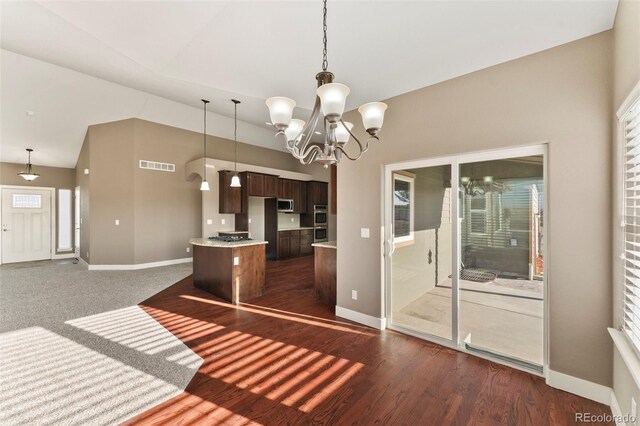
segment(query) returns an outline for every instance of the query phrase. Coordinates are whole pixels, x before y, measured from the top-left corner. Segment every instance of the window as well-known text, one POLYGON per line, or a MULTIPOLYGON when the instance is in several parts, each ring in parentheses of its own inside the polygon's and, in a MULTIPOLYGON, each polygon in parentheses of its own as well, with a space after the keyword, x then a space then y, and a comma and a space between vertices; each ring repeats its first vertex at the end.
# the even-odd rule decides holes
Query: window
POLYGON ((401 243, 412 242, 414 229, 414 188, 415 180, 413 177, 400 174, 394 174, 393 193, 393 240, 394 244, 401 243))
POLYGON ((42 208, 41 203, 42 205, 42 199, 41 195, 29 194, 13 194, 12 203, 12 208, 31 208, 38 209, 42 208))
POLYGON ((67 251, 72 250, 72 195, 71 197, 72 191, 68 189, 60 189, 58 192, 58 243, 57 247, 59 251, 67 251))
POLYGON ((624 252, 624 272, 622 328, 636 348, 640 350, 640 98, 637 98, 626 113, 621 117, 620 124, 624 155, 623 164, 624 179, 623 184, 623 192, 624 232, 623 236, 624 252))
POLYGON ((471 197, 470 202, 470 207, 471 233, 479 233, 483 234, 487 233, 487 199, 485 195, 477 195, 471 197))

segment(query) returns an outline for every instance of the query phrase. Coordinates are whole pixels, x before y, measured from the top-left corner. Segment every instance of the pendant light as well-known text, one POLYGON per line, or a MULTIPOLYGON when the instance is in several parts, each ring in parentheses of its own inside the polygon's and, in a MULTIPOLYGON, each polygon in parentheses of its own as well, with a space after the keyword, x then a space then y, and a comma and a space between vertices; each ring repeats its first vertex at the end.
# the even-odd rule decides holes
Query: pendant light
POLYGON ((231 101, 234 103, 234 139, 235 147, 234 170, 234 174, 232 177, 230 187, 241 187, 241 183, 237 171, 237 105, 241 103, 239 100, 232 99, 231 101))
POLYGON ((200 187, 200 191, 209 191, 210 189, 209 185, 206 178, 207 177, 206 162, 206 123, 207 119, 206 112, 206 106, 210 101, 203 99, 200 100, 203 102, 203 111, 204 115, 203 124, 203 180, 200 187))
POLYGON ((33 149, 29 148, 25 149, 28 153, 28 162, 26 165, 24 170, 18 173, 18 176, 20 176, 26 180, 28 181, 32 181, 38 178, 40 174, 33 172, 30 156, 31 158, 31 152, 33 152, 33 149))

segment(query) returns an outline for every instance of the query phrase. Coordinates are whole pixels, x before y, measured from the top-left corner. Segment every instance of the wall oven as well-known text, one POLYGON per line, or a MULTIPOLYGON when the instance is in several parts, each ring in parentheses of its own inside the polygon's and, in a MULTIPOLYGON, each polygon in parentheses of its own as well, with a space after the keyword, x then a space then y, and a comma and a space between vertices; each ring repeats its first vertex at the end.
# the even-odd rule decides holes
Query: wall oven
POLYGON ((328 215, 327 206, 325 205, 314 205, 314 226, 327 226, 328 222, 328 215))
POLYGON ((325 226, 316 226, 318 227, 314 227, 314 242, 323 242, 328 240, 328 236, 327 227, 325 226))

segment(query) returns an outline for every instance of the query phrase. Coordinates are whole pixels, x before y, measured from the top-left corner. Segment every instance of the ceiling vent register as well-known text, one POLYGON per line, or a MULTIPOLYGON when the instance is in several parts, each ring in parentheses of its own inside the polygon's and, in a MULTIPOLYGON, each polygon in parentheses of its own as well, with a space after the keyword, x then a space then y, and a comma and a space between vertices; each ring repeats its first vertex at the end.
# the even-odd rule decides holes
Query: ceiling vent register
POLYGON ((160 171, 171 172, 175 172, 175 164, 157 162, 145 160, 139 160, 139 167, 142 169, 146 169, 160 171))

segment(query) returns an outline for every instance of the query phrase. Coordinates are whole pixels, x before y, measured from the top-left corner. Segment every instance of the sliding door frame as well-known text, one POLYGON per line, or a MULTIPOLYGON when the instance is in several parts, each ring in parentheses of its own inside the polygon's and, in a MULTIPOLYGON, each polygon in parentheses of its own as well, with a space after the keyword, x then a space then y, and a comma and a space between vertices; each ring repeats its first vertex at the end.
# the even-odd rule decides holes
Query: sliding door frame
POLYGON ((548 374, 549 346, 549 263, 549 195, 548 172, 548 143, 544 142, 539 144, 432 158, 386 164, 384 168, 383 185, 383 208, 384 218, 383 229, 384 247, 382 259, 383 273, 383 290, 384 310, 388 328, 451 348, 537 375, 540 373, 502 359, 467 350, 465 344, 459 340, 459 268, 453 266, 460 264, 459 181, 460 165, 479 162, 540 155, 543 155, 543 200, 545 212, 543 216, 543 256, 544 260, 543 291, 543 355, 542 376, 546 378, 548 374), (394 324, 392 304, 392 258, 394 250, 392 230, 393 208, 391 201, 393 194, 393 176, 394 172, 410 169, 447 166, 451 167, 452 230, 452 321, 451 339, 420 332, 394 324))

